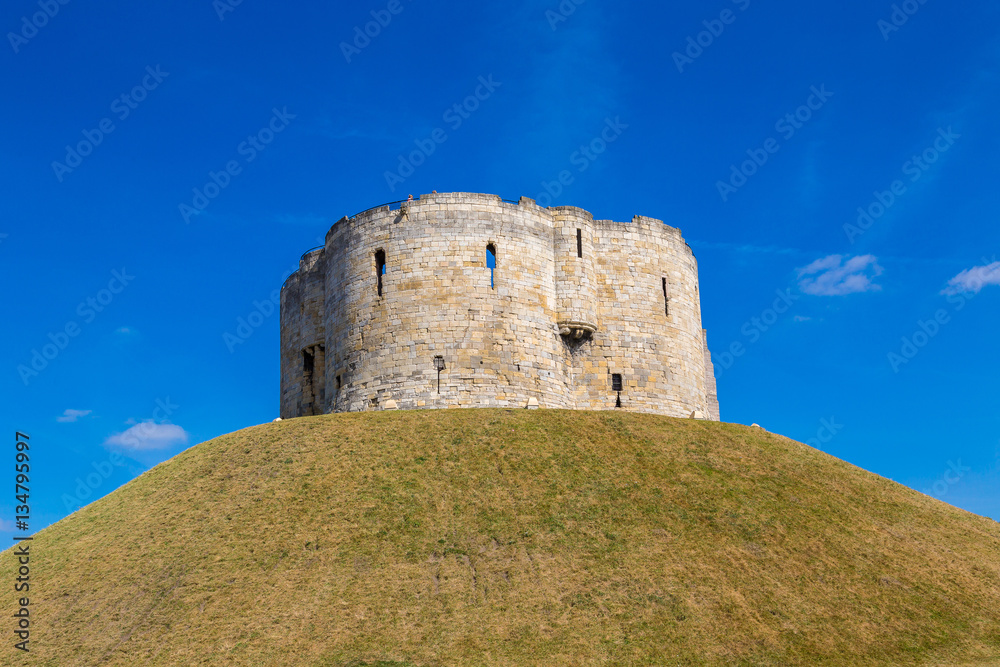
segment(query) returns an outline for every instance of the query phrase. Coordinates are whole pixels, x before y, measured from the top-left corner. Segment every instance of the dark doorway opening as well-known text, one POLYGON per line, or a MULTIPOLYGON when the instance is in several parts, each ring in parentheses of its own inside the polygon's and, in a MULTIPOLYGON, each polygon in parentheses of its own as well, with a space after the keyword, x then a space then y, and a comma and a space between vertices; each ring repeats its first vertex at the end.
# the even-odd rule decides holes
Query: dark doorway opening
POLYGON ((325 345, 320 344, 303 349, 302 384, 301 392, 302 396, 302 416, 310 416, 323 414, 323 407, 325 400, 325 345))

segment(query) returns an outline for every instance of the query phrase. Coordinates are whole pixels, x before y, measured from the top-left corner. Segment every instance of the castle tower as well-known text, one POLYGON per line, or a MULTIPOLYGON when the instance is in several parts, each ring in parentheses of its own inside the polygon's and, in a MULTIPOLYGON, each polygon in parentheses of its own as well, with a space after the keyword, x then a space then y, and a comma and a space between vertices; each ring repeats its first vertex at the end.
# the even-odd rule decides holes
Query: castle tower
POLYGON ((701 324, 697 263, 679 231, 655 219, 638 217, 629 223, 594 220, 589 212, 573 207, 542 208, 527 197, 511 203, 491 194, 433 193, 397 208, 385 205, 337 222, 327 234, 324 247, 303 255, 299 270, 286 281, 281 293, 281 416, 285 418, 343 411, 461 407, 527 407, 641 411, 683 417, 699 414, 718 420, 718 407, 706 336, 701 324))

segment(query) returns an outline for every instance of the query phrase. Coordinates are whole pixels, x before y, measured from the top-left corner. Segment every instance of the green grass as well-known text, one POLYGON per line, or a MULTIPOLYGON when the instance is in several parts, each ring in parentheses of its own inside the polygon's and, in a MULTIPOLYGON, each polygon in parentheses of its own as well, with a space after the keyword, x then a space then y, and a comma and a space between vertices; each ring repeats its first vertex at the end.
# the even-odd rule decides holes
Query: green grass
MULTIPOLYGON (((1000 664, 1000 525, 941 503, 787 439, 747 427, 635 414, 556 411, 460 410, 329 415, 286 421, 243 430, 194 447, 44 531, 32 543, 32 653, 26 658, 8 646, 0 652, 2 664, 85 665, 183 664, 188 665, 735 665, 1000 664)), ((13 581, 13 559, 9 551, 0 557, 0 581, 13 581)))

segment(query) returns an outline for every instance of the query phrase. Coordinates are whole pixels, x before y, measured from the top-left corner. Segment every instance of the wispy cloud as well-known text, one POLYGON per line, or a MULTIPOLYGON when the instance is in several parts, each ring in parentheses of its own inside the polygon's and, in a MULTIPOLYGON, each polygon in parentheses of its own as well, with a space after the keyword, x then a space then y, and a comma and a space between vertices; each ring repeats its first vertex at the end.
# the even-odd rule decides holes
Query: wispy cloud
POLYGON ((66 409, 61 416, 57 417, 57 421, 63 423, 68 423, 77 422, 81 417, 85 417, 91 414, 93 410, 82 410, 66 409))
MULTIPOLYGON (((621 60, 612 56, 613 44, 609 39, 607 9, 600 3, 581 3, 565 22, 560 22, 554 31, 545 10, 561 11, 558 0, 540 0, 539 2, 519 3, 516 9, 509 3, 486 3, 492 32, 511 48, 520 52, 531 65, 520 78, 515 104, 510 105, 503 126, 494 127, 494 133, 500 140, 539 148, 521 159, 526 170, 536 169, 546 174, 554 169, 563 169, 562 164, 577 146, 592 139, 595 132, 600 132, 605 118, 620 115, 623 122, 628 124, 632 115, 622 88, 628 88, 628 73, 622 71, 621 60)), ((512 67, 512 63, 494 73, 501 82, 512 67)))
POLYGON ((831 255, 817 260, 805 267, 798 270, 799 289, 806 294, 821 296, 839 296, 879 290, 880 286, 873 283, 873 279, 882 274, 883 270, 873 255, 850 257, 839 255, 831 255))
POLYGON ((705 241, 691 239, 687 242, 693 246, 738 253, 751 254, 803 255, 807 254, 802 250, 771 245, 767 246, 759 246, 751 244, 743 244, 723 242, 705 241))
POLYGON ((315 226, 330 226, 335 222, 328 217, 319 215, 310 214, 303 215, 292 215, 290 214, 280 215, 276 217, 277 222, 281 224, 315 226))
POLYGON ((124 432, 109 437, 104 443, 105 447, 122 449, 132 451, 143 451, 167 449, 179 445, 187 444, 189 440, 189 435, 182 427, 172 424, 162 424, 151 421, 145 421, 134 425, 124 432))
POLYGON ((941 293, 947 295, 962 293, 973 293, 977 294, 985 287, 989 285, 1000 285, 1000 260, 992 263, 974 267, 963 271, 949 281, 947 286, 941 293))
POLYGON ((368 142, 374 142, 397 143, 406 139, 398 135, 389 132, 384 128, 392 126, 389 122, 379 117, 380 113, 364 107, 364 105, 350 103, 336 106, 344 107, 343 112, 338 114, 336 118, 326 115, 318 117, 307 130, 332 140, 340 141, 356 139, 368 142), (360 123, 364 123, 365 127, 361 128, 360 123))

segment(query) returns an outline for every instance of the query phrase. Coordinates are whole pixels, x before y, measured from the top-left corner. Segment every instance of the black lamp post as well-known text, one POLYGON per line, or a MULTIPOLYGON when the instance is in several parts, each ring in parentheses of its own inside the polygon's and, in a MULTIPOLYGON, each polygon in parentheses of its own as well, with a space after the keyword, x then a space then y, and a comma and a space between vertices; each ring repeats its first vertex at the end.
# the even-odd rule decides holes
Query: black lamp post
POLYGON ((443 356, 434 356, 434 365, 437 372, 437 393, 440 394, 440 377, 441 373, 445 368, 445 364, 443 356))

